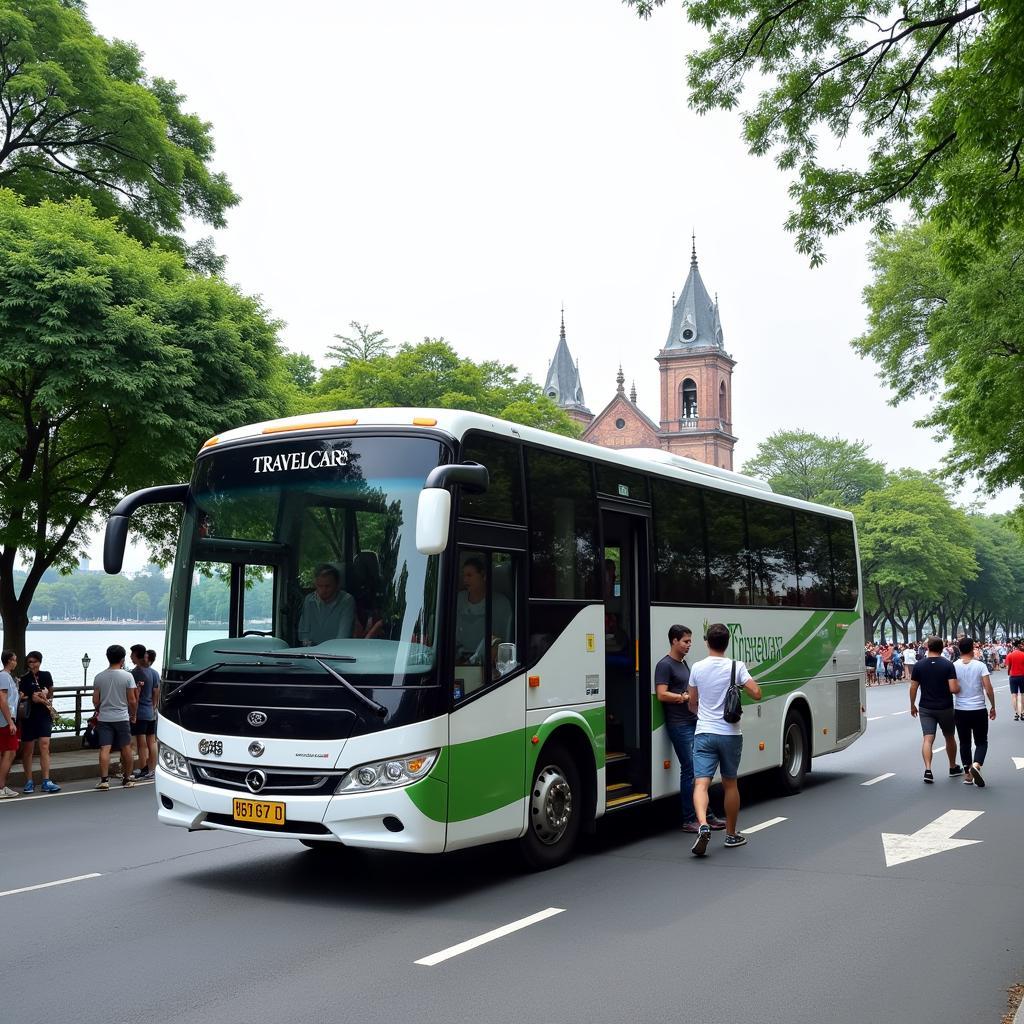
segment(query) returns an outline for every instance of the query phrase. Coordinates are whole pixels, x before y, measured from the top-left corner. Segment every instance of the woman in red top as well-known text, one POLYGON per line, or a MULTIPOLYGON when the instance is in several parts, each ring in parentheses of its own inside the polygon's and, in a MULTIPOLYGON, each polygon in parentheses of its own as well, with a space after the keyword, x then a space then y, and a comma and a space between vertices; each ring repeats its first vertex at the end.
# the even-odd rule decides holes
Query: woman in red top
POLYGON ((1014 713, 1014 721, 1024 721, 1024 640, 1018 638, 1013 649, 1007 656, 1006 663, 1009 679, 1009 687, 1014 713))

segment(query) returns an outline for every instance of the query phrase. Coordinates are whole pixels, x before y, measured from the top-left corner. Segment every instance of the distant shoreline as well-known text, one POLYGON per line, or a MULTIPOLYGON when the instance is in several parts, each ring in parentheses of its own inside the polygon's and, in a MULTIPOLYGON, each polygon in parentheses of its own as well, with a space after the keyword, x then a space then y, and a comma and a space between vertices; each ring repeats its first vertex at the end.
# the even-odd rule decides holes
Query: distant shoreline
MULTIPOLYGON (((99 620, 95 621, 84 621, 30 622, 27 629, 32 632, 51 631, 114 630, 166 629, 166 620, 142 621, 118 621, 99 620)), ((226 623, 204 623, 190 625, 190 628, 202 630, 228 628, 226 623)))

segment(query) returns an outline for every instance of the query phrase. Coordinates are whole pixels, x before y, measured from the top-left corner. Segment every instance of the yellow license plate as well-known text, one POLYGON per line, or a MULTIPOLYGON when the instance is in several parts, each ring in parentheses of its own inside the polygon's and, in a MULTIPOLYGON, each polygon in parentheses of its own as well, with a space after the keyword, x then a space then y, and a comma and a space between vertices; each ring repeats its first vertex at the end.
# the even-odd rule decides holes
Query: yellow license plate
POLYGON ((242 822, 280 827, 285 825, 285 802, 262 801, 239 798, 233 798, 233 819, 242 822))

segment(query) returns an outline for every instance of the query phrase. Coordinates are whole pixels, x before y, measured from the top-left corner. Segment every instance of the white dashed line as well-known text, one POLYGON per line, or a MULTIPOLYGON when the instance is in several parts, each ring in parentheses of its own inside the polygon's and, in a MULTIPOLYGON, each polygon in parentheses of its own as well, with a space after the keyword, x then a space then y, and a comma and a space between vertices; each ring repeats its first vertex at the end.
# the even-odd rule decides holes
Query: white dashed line
POLYGON ((0 892, 0 897, 8 896, 66 884, 88 879, 101 877, 101 873, 91 873, 39 884, 0 892))
POLYGON ((493 930, 477 937, 447 948, 431 955, 415 961, 417 965, 433 966, 485 944, 564 912, 564 908, 548 908, 545 910, 493 930))
POLYGON ((868 722, 877 721, 887 716, 882 715, 880 716, 869 716, 867 719, 868 722))
POLYGON ((894 713, 890 713, 893 715, 891 716, 897 716, 907 714, 909 714, 909 710, 902 710, 904 711, 899 711, 894 713))
POLYGON ((776 817, 750 827, 746 827, 741 830, 743 834, 752 834, 788 820, 786 817, 776 817))
POLYGON ((895 776, 896 773, 888 772, 860 784, 862 786, 870 786, 895 776))
POLYGON ((23 794, 18 798, 8 798, 0 802, 0 806, 24 806, 28 804, 57 798, 101 792, 112 792, 118 790, 154 785, 153 781, 137 781, 134 787, 123 787, 119 783, 111 783, 110 791, 100 791, 93 786, 89 788, 78 790, 67 790, 54 794, 37 793, 33 794, 23 794))

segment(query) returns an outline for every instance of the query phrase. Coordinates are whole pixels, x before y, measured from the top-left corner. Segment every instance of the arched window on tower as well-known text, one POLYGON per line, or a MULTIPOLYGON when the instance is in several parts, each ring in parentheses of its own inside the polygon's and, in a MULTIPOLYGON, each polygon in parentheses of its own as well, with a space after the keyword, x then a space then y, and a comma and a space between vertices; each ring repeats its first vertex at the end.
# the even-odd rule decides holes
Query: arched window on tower
POLYGON ((686 378, 680 386, 680 404, 681 418, 685 420, 697 419, 697 388, 694 380, 690 378, 686 378))
POLYGON ((725 381, 720 384, 719 397, 719 417, 723 422, 727 421, 727 398, 725 381))

